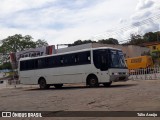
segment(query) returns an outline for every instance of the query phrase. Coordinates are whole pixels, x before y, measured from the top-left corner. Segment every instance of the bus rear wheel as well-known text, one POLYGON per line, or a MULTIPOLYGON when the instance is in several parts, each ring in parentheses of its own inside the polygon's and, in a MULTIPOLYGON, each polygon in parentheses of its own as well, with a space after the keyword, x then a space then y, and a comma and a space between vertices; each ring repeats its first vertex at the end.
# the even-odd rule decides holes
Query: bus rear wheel
POLYGON ((92 87, 98 87, 99 86, 97 77, 95 76, 90 76, 87 81, 89 86, 92 87))
POLYGON ((62 88, 63 84, 54 84, 54 87, 58 89, 61 88, 62 88))
POLYGON ((43 78, 41 78, 39 82, 40 89, 47 89, 51 86, 47 84, 46 85, 46 80, 43 78))

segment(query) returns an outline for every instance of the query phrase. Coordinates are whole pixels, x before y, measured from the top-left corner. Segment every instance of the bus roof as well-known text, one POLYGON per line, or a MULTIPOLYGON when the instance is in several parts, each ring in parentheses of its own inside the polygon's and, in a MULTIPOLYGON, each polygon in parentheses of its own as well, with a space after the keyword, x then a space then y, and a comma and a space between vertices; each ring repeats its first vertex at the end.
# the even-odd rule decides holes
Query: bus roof
POLYGON ((19 62, 20 61, 27 60, 31 59, 42 58, 53 56, 62 55, 67 54, 80 52, 92 50, 105 49, 110 49, 117 50, 121 51, 121 49, 119 49, 111 47, 98 47, 96 48, 90 48, 78 50, 67 52, 59 53, 48 55, 42 56, 32 57, 28 57, 20 58, 19 62))

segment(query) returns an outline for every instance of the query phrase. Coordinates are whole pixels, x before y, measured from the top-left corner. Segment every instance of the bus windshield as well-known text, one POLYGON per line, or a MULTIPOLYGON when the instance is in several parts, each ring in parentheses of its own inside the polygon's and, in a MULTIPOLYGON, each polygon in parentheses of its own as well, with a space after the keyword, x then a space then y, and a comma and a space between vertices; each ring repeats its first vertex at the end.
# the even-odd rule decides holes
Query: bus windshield
POLYGON ((126 66, 124 56, 122 52, 123 51, 111 50, 110 53, 110 61, 111 59, 109 67, 110 66, 112 68, 126 68, 126 66))
POLYGON ((95 67, 102 70, 108 70, 110 68, 127 68, 125 62, 124 56, 122 51, 116 50, 103 49, 101 50, 95 50, 93 53, 93 59, 95 67))

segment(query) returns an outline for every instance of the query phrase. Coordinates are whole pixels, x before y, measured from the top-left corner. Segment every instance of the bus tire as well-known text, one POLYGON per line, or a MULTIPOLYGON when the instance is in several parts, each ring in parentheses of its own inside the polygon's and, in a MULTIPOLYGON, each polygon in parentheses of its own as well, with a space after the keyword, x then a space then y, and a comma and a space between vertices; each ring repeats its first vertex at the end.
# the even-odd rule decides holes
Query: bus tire
POLYGON ((49 83, 48 85, 47 83, 46 89, 49 89, 50 87, 49 83))
POLYGON ((54 87, 58 89, 62 88, 63 84, 54 84, 54 87))
POLYGON ((99 86, 98 79, 95 75, 90 75, 89 77, 88 75, 87 81, 87 85, 89 85, 91 87, 98 87, 99 86))
POLYGON ((47 84, 46 85, 46 80, 43 78, 42 77, 39 81, 39 85, 40 89, 47 89, 51 86, 47 84))
POLYGON ((103 83, 104 87, 108 87, 113 83, 111 82, 106 82, 108 83, 103 83))

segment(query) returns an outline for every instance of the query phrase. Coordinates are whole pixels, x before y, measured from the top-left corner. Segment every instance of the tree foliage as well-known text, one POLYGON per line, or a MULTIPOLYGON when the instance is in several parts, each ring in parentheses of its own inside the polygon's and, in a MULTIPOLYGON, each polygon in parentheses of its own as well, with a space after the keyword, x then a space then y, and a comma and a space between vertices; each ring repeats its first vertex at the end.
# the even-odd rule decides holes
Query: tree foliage
POLYGON ((98 42, 90 40, 85 40, 81 41, 83 40, 78 40, 68 46, 73 46, 85 44, 90 43, 95 43, 108 44, 119 44, 118 40, 113 38, 108 38, 110 39, 103 39, 98 41, 98 42))
POLYGON ((12 69, 11 63, 10 62, 6 62, 0 65, 0 70, 7 69, 12 69))
POLYGON ((48 43, 44 40, 38 39, 36 42, 36 47, 39 47, 48 46, 48 43))
POLYGON ((108 38, 110 39, 103 39, 98 41, 98 43, 107 44, 119 44, 118 40, 113 38, 108 38))
POLYGON ((0 60, 2 64, 3 63, 1 67, 1 68, 5 69, 9 68, 9 63, 7 62, 6 64, 6 61, 9 61, 9 53, 13 52, 17 52, 22 51, 26 49, 32 48, 41 47, 48 45, 48 43, 44 40, 38 39, 37 41, 33 41, 33 40, 32 36, 28 35, 23 36, 20 34, 16 34, 12 36, 9 36, 6 38, 2 40, 2 43, 0 47, 0 52, 1 56, 0 60))
POLYGON ((139 45, 147 41, 144 39, 143 38, 141 35, 131 34, 130 44, 133 45, 139 45))
POLYGON ((85 44, 90 43, 95 43, 97 41, 87 40, 83 40, 85 41, 79 40, 75 41, 74 43, 67 45, 69 46, 73 46, 85 44))
POLYGON ((146 33, 142 36, 143 35, 131 34, 130 39, 131 40, 126 43, 123 44, 139 45, 142 45, 144 43, 151 42, 160 41, 160 32, 159 31, 157 32, 150 32, 146 33))
POLYGON ((48 45, 48 43, 44 40, 38 39, 35 43, 33 40, 32 36, 28 35, 23 36, 20 34, 15 34, 15 35, 7 37, 7 38, 2 40, 2 45, 0 47, 0 52, 2 53, 6 53, 15 52, 22 51, 26 49, 31 48, 40 47, 48 45))
POLYGON ((160 41, 160 37, 159 32, 149 32, 147 33, 143 35, 145 36, 143 36, 145 40, 149 42, 160 41))

